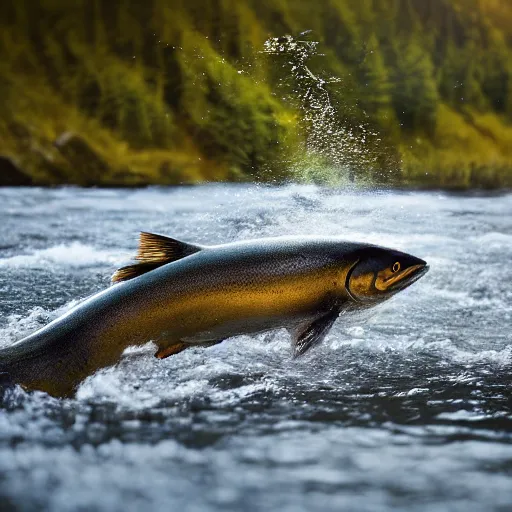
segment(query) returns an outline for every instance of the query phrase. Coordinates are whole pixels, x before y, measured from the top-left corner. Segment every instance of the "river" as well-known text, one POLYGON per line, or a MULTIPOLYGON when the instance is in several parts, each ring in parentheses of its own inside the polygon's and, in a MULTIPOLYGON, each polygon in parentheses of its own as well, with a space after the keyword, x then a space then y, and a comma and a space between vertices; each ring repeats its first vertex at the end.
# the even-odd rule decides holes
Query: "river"
POLYGON ((85 380, 74 399, 58 400, 40 392, 26 393, 17 387, 0 405, 0 510, 103 511, 177 510, 187 511, 443 511, 512 510, 512 196, 423 192, 339 190, 293 185, 281 187, 210 185, 195 187, 130 190, 60 189, 0 189, 0 345, 7 345, 57 317, 81 299, 109 285, 110 274, 135 254, 138 231, 154 231, 197 243, 212 244, 265 236, 304 234, 340 235, 349 240, 372 242, 410 252, 428 261, 431 271, 416 284, 370 312, 339 319, 324 343, 293 361, 287 332, 234 338, 207 349, 191 349, 162 361, 153 357, 153 345, 127 350, 119 364, 85 380))

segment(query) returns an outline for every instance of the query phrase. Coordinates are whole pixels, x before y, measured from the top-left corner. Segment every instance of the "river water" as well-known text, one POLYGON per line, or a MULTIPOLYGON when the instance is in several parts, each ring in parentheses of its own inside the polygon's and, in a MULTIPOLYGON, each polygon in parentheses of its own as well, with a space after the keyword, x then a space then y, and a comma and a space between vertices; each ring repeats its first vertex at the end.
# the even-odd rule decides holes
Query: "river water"
POLYGON ((323 189, 312 186, 265 187, 220 185, 188 188, 130 190, 38 189, 0 189, 0 345, 7 345, 58 316, 80 299, 107 286, 112 272, 135 253, 138 230, 153 231, 200 243, 220 243, 264 236, 299 234, 342 235, 345 239, 371 242, 404 250, 427 260, 432 270, 418 283, 365 315, 339 320, 323 345, 292 361, 287 333, 237 337, 208 349, 191 349, 162 361, 153 358, 153 345, 128 350, 119 364, 85 380, 74 399, 58 400, 39 392, 28 394, 16 387, 0 407, 0 510, 105 511, 175 510, 184 511, 456 511, 512 511, 512 195, 451 195, 440 192, 369 192, 323 189))

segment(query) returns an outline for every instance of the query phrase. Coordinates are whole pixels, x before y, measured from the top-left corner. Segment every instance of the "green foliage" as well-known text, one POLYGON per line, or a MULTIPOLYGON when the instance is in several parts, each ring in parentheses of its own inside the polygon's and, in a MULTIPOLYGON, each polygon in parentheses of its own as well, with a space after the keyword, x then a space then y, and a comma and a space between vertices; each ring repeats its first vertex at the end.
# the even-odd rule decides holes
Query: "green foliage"
POLYGON ((435 175, 439 182, 479 183, 476 177, 486 162, 508 175, 512 162, 506 136, 512 117, 512 3, 507 0, 326 0, 310 3, 285 0, 22 0, 0 2, 0 151, 23 165, 39 184, 66 182, 112 184, 168 183, 231 179, 316 179, 313 174, 348 177, 364 182, 392 175, 392 181, 428 181, 435 175), (65 132, 76 132, 101 158, 107 170, 92 179, 53 144, 65 132), (293 35, 283 41, 302 43, 289 50, 263 53, 265 40, 293 35), (451 180, 440 179, 443 167, 474 169, 451 180), (426 180, 421 163, 441 169, 426 180), (455 128, 468 135, 465 139, 452 132, 455 128), (476 151, 464 151, 469 139, 476 151), (442 146, 449 139, 453 147, 442 146))
POLYGON ((401 126, 407 131, 419 131, 423 129, 428 133, 432 133, 435 128, 438 102, 439 98, 437 86, 434 76, 434 68, 428 55, 423 51, 415 38, 395 46, 393 53, 394 65, 392 75, 392 99, 396 114, 401 126))
POLYGON ((358 77, 361 89, 360 102, 362 109, 368 112, 373 117, 379 119, 389 113, 392 106, 391 84, 388 69, 385 64, 384 58, 375 34, 371 34, 368 40, 365 57, 358 69, 358 77))
POLYGON ((270 90, 263 84, 256 83, 218 55, 207 41, 202 40, 193 33, 182 39, 184 51, 181 55, 180 65, 183 81, 191 85, 182 92, 180 109, 186 117, 187 123, 195 128, 199 147, 212 158, 222 160, 229 156, 227 164, 250 173, 256 172, 269 162, 279 165, 277 148, 285 130, 279 121, 279 113, 285 109, 272 98, 270 90), (195 54, 197 58, 189 59, 187 55, 195 54))

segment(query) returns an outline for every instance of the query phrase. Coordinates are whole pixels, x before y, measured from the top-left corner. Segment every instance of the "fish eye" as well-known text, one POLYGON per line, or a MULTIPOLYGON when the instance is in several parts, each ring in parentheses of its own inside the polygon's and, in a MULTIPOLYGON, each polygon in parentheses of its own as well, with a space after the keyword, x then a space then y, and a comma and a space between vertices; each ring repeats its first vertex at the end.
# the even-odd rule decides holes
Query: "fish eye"
POLYGON ((394 272, 394 273, 399 271, 401 267, 399 262, 395 262, 392 268, 392 272, 394 272))

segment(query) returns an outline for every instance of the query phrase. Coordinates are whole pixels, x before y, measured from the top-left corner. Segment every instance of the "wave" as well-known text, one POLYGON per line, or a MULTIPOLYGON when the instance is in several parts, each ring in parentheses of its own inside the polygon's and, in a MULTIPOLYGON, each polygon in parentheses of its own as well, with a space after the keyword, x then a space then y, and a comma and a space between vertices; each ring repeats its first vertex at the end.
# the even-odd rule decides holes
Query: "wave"
POLYGON ((512 234, 509 234, 498 232, 493 231, 480 236, 470 238, 470 240, 476 245, 480 247, 485 247, 486 250, 499 250, 503 249, 508 250, 512 247, 512 234))
POLYGON ((78 304, 81 300, 76 299, 52 311, 48 311, 42 307, 35 307, 25 316, 14 314, 8 316, 6 324, 0 328, 0 348, 5 347, 41 328, 50 322, 61 316, 78 304))
POLYGON ((61 244, 41 250, 36 250, 32 254, 18 255, 6 258, 0 259, 0 267, 8 267, 17 268, 21 267, 38 268, 44 268, 49 265, 66 266, 77 268, 105 264, 119 264, 129 259, 129 255, 125 252, 103 250, 77 242, 69 244, 61 244))

